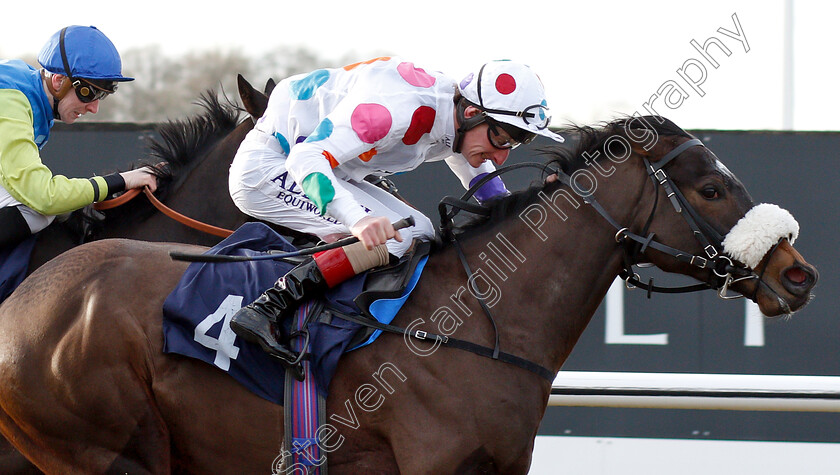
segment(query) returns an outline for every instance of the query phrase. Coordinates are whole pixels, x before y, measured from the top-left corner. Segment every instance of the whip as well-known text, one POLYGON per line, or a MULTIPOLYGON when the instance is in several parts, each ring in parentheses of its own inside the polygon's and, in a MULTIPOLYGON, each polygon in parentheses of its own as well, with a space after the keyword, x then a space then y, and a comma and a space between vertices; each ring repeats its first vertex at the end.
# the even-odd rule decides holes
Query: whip
MULTIPOLYGON (((360 240, 355 236, 351 236, 332 243, 325 244, 301 250, 290 252, 284 252, 273 250, 261 255, 249 256, 221 255, 216 255, 185 253, 176 251, 170 252, 170 257, 174 260, 190 262, 208 262, 212 263, 223 262, 238 262, 268 260, 273 260, 301 256, 311 255, 320 252, 352 244, 360 240)), ((392 224, 395 230, 398 230, 409 227, 414 226, 415 221, 413 216, 409 216, 392 224)))

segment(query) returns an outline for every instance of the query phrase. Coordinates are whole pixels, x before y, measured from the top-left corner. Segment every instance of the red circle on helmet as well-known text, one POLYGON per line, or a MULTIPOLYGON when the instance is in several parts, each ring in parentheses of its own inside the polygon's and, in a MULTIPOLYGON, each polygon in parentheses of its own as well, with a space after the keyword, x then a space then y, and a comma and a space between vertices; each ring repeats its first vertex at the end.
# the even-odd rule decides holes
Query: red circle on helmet
POLYGON ((506 73, 501 73, 497 78, 495 84, 496 90, 500 93, 506 95, 512 93, 516 88, 516 81, 511 75, 506 73))

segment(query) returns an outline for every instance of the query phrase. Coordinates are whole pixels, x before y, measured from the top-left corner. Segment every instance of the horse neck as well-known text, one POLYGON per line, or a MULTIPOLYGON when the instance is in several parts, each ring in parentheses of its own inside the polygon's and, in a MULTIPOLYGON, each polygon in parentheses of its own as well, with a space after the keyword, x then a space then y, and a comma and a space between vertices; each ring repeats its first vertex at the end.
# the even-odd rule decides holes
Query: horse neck
MULTIPOLYGON (((476 293, 492 294, 497 291, 498 297, 491 310, 500 333, 502 351, 524 356, 552 370, 559 370, 596 310, 620 270, 623 255, 614 238, 616 230, 600 215, 567 187, 557 188, 547 187, 534 201, 521 212, 497 226, 471 238, 464 246, 468 261, 474 263, 476 293)), ((648 184, 643 170, 638 164, 618 167, 610 177, 600 177, 595 196, 614 219, 629 226, 639 220, 639 214, 649 210, 647 204, 641 202, 648 184)), ((489 341, 486 329, 475 336, 489 341)))
MULTIPOLYGON (((191 164, 178 172, 181 178, 176 180, 165 198, 165 205, 188 217, 203 223, 232 230, 238 227, 246 221, 247 217, 236 208, 229 196, 227 175, 230 164, 242 139, 252 127, 251 121, 245 121, 226 137, 194 160, 191 164)), ((142 240, 183 242, 192 244, 211 245, 217 244, 220 238, 191 228, 159 212, 155 211, 151 216, 142 221, 128 218, 117 221, 105 230, 105 237, 123 237, 142 240)), ((138 199, 146 200, 145 196, 138 199)))

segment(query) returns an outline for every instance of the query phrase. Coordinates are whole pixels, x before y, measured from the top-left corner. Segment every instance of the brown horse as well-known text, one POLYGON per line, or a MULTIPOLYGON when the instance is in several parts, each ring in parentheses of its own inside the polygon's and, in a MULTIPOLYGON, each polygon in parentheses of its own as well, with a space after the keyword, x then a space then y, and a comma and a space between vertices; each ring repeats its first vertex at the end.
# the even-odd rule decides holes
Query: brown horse
MULTIPOLYGON (((571 186, 554 179, 495 202, 488 217, 461 230, 459 242, 474 273, 469 280, 453 245, 445 245, 430 258, 423 277, 393 324, 493 347, 497 336, 501 350, 553 372, 559 371, 629 254, 635 262, 645 262, 719 286, 718 274, 748 276, 726 286, 754 300, 766 316, 795 312, 809 301, 818 274, 783 237, 751 270, 739 264, 709 266, 708 261, 724 262, 706 242, 727 234, 754 204, 744 187, 705 146, 681 147, 693 138, 669 122, 650 118, 615 121, 602 128, 578 128, 565 133, 578 136, 579 147, 570 159, 557 150, 557 162, 573 179, 571 186), (485 317, 476 295, 492 310, 495 326, 485 317), (669 162, 652 180, 648 166, 669 162)), ((24 454, 46 473, 266 473, 277 468, 281 453, 283 409, 252 394, 219 369, 199 361, 162 352, 161 305, 188 265, 170 260, 169 251, 200 251, 192 246, 105 239, 73 249, 34 272, 0 308, 0 431, 24 454)), ((330 386, 327 406, 331 435, 322 441, 333 474, 384 473, 528 473, 534 441, 551 389, 551 378, 505 363, 428 341, 384 335, 375 344, 345 355, 330 386)))
MULTIPOLYGON (((234 106, 221 102, 215 94, 209 92, 199 99, 204 112, 194 117, 163 124, 157 129, 161 139, 150 142, 150 164, 166 163, 165 167, 158 168, 160 185, 157 195, 167 206, 195 220, 227 229, 235 229, 251 218, 240 212, 229 198, 227 192, 227 170, 241 141, 254 124, 252 120, 241 121, 239 111, 234 106)), ((51 259, 83 242, 118 237, 165 242, 180 242, 207 245, 216 244, 221 238, 184 225, 154 210, 145 197, 139 197, 122 206, 100 212, 93 212, 88 208, 73 213, 66 219, 57 222, 39 234, 28 268, 29 274, 51 259)), ((258 92, 240 76, 239 86, 240 98, 250 116, 259 116, 265 108, 268 94, 274 85, 273 81, 267 82, 265 94, 258 92)), ((0 439, 0 474, 38 472, 4 440, 0 439)), ((273 227, 301 245, 309 241, 307 237, 283 228, 273 227)))

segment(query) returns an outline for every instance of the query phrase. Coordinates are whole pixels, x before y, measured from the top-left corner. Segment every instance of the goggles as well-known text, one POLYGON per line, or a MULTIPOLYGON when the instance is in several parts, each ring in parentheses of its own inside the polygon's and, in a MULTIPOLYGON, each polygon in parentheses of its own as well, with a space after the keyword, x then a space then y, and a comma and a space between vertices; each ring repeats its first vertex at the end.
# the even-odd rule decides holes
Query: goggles
POLYGON ((488 108, 484 104, 481 88, 483 71, 486 65, 485 63, 479 71, 476 87, 479 102, 478 107, 487 113, 511 116, 521 118, 526 126, 532 126, 539 130, 542 130, 548 127, 550 120, 550 116, 548 113, 548 108, 544 100, 542 104, 535 104, 527 107, 523 110, 519 111, 514 111, 488 108))
POLYGON ((488 113, 520 117, 526 125, 531 125, 540 130, 547 128, 550 122, 550 117, 547 113, 548 109, 545 105, 532 105, 521 111, 517 111, 517 112, 504 110, 485 108, 484 111, 488 113))
POLYGON ((97 100, 101 100, 117 91, 117 84, 112 81, 107 81, 85 80, 78 78, 73 78, 72 85, 79 100, 83 103, 90 103, 97 100), (98 86, 95 82, 102 82, 98 86))
POLYGON ((64 40, 67 28, 66 27, 60 31, 59 45, 64 69, 64 74, 70 81, 79 100, 83 103, 90 103, 96 100, 104 99, 107 95, 112 94, 116 91, 117 85, 116 81, 108 80, 83 79, 74 77, 68 62, 64 40))
POLYGON ((493 119, 488 116, 485 121, 488 125, 487 131, 488 139, 491 145, 498 149, 514 149, 520 145, 530 143, 536 136, 536 134, 530 133, 511 125, 493 119))

